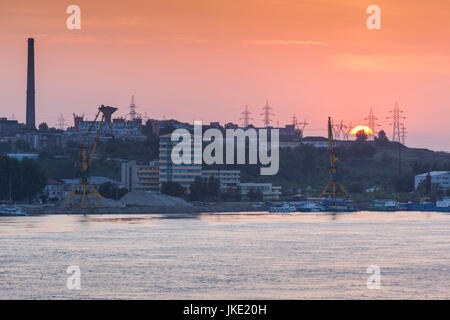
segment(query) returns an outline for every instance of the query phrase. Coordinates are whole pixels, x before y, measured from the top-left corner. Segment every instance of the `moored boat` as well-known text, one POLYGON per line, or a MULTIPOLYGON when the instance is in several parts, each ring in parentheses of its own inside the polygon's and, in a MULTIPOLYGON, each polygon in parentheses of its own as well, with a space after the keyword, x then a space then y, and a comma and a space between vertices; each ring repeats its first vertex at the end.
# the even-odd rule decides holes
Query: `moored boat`
POLYGON ((27 214, 21 207, 17 207, 1 206, 0 209, 0 215, 9 216, 26 216, 27 214))

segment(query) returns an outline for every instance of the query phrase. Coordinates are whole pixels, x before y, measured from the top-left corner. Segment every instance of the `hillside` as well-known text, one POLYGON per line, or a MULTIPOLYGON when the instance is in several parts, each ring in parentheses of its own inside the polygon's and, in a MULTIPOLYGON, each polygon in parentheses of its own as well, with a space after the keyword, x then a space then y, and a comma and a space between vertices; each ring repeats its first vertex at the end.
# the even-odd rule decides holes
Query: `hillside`
MULTIPOLYGON (((377 143, 371 142, 353 142, 336 148, 339 159, 338 166, 338 173, 341 180, 351 193, 360 193, 366 189, 375 187, 384 192, 411 192, 414 187, 414 175, 431 170, 450 170, 450 153, 440 152, 435 152, 425 149, 408 148, 395 142, 389 142, 377 143), (399 169, 399 149, 400 148, 401 165, 399 169)), ((306 145, 291 149, 280 149, 280 170, 276 176, 259 176, 259 166, 232 166, 241 170, 241 179, 244 183, 248 181, 269 182, 282 186, 285 193, 294 193, 294 189, 310 190, 312 194, 319 192, 326 183, 329 177, 329 159, 328 150, 324 148, 316 148, 306 145)))

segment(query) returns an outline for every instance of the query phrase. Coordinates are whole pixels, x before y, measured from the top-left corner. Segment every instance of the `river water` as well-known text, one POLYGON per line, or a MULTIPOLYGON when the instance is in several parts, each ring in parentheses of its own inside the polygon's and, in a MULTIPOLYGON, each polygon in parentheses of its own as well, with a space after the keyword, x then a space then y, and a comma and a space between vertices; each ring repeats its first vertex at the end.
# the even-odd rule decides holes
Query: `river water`
POLYGON ((194 299, 382 299, 417 299, 450 299, 450 215, 435 213, 403 212, 394 213, 372 212, 359 212, 348 214, 307 214, 229 213, 197 215, 55 215, 20 217, 0 217, 0 299, 194 299), (66 269, 72 265, 79 265, 81 286, 79 290, 68 289, 66 283, 68 276, 66 269), (380 289, 368 289, 367 284, 369 266, 380 267, 380 289))

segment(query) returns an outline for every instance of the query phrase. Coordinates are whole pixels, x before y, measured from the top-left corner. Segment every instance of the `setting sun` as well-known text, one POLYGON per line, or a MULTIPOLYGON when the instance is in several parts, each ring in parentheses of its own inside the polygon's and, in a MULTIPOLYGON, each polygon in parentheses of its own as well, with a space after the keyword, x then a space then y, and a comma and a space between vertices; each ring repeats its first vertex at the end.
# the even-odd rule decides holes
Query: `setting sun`
POLYGON ((364 125, 358 125, 351 130, 350 134, 355 135, 359 132, 361 131, 365 131, 363 132, 368 135, 370 134, 373 134, 373 130, 369 127, 364 125))

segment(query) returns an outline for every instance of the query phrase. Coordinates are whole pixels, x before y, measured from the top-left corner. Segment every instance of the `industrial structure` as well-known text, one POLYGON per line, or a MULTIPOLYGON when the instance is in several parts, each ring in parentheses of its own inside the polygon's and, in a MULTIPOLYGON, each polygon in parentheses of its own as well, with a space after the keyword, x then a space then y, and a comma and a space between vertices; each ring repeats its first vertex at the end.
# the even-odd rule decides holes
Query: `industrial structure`
POLYGON ((372 132, 368 134, 369 141, 370 140, 374 140, 374 138, 378 132, 376 128, 380 126, 377 122, 378 118, 375 117, 373 111, 372 107, 370 110, 369 116, 364 119, 364 120, 368 120, 367 125, 372 131, 372 132))
POLYGON ((59 130, 64 130, 66 125, 66 121, 65 118, 64 118, 62 113, 61 113, 59 118, 57 120, 56 126, 57 126, 59 130))
POLYGON ((246 104, 245 109, 243 112, 240 113, 243 115, 241 119, 240 117, 240 120, 243 120, 243 127, 245 128, 249 126, 250 124, 250 120, 252 120, 254 119, 250 117, 251 112, 249 112, 248 108, 248 104, 247 106, 246 104))
POLYGON ((401 131, 400 138, 401 136, 401 142, 404 146, 405 145, 407 134, 406 128, 404 124, 405 123, 402 123, 400 131, 401 131))
POLYGON ((89 138, 89 134, 87 135, 85 140, 78 144, 79 152, 77 162, 75 165, 75 171, 81 180, 66 197, 67 208, 71 206, 70 200, 75 195, 81 195, 81 208, 87 208, 87 197, 90 195, 94 195, 98 197, 99 201, 99 207, 102 207, 102 197, 96 189, 88 180, 94 156, 99 139, 102 127, 106 123, 109 127, 114 138, 111 125, 111 115, 118 109, 116 108, 102 105, 98 110, 94 122, 96 122, 101 112, 102 115, 95 139, 90 149, 87 140, 89 138))
POLYGON ((27 76, 27 80, 26 103, 26 128, 29 130, 36 130, 35 121, 35 78, 34 55, 34 38, 28 38, 28 53, 27 76))
POLYGON ((406 119, 403 115, 403 111, 399 108, 398 103, 397 101, 393 109, 389 111, 390 115, 386 118, 392 120, 392 123, 388 124, 393 126, 392 137, 392 141, 395 141, 401 143, 402 141, 402 132, 401 128, 405 128, 403 130, 405 134, 405 138, 406 136, 406 128, 404 127, 404 123, 402 120, 406 119))
POLYGON ((135 102, 134 95, 132 95, 128 114, 126 115, 126 119, 130 121, 142 123, 142 116, 138 113, 136 111, 137 106, 136 106, 135 102))
POLYGON ((349 198, 349 195, 343 185, 338 181, 337 174, 337 166, 338 158, 336 154, 334 146, 333 133, 331 118, 329 116, 328 121, 328 146, 330 162, 330 180, 327 184, 323 189, 319 197, 331 197, 333 201, 336 201, 337 197, 342 196, 340 197, 349 198))
POLYGON ((264 112, 259 115, 263 115, 263 119, 264 127, 269 127, 270 125, 271 120, 271 116, 276 115, 271 111, 273 110, 269 105, 268 101, 266 99, 266 103, 265 106, 262 108, 264 112))

